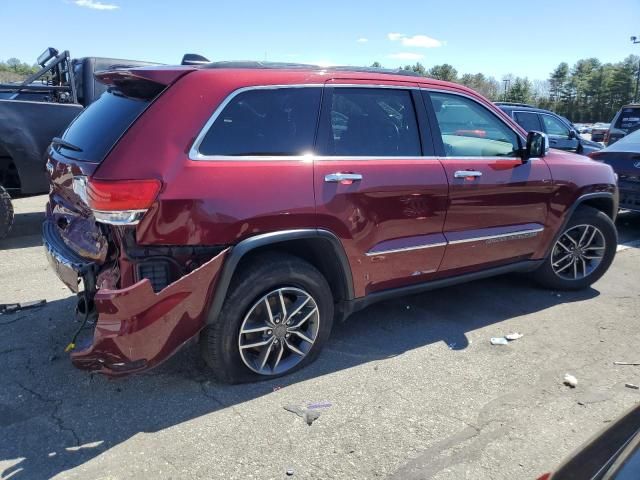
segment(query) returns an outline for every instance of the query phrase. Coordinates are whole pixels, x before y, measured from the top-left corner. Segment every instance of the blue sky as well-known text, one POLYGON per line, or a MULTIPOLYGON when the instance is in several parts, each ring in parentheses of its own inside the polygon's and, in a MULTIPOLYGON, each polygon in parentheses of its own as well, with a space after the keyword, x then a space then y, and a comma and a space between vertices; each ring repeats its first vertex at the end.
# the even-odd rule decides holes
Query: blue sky
POLYGON ((454 0, 434 2, 423 0, 386 1, 326 0, 319 2, 284 1, 149 0, 6 0, 2 6, 2 28, 0 32, 0 60, 15 56, 31 64, 46 46, 70 50, 73 57, 96 56, 178 63, 185 52, 198 52, 214 60, 251 59, 328 64, 368 65, 377 60, 389 68, 420 61, 427 67, 449 62, 461 73, 482 72, 500 78, 507 73, 545 80, 561 60, 572 64, 580 58, 596 57, 603 61, 619 61, 631 53, 640 54, 640 45, 631 45, 630 35, 640 36, 640 0, 617 0, 613 2, 598 0, 543 0, 520 2, 497 0, 454 0))

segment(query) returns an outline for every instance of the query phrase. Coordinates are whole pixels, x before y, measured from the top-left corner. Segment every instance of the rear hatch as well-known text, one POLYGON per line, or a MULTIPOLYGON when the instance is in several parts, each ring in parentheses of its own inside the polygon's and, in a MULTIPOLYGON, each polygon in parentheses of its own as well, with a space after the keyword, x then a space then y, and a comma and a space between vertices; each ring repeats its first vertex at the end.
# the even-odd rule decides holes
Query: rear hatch
POLYGON ((640 128, 640 105, 635 106, 629 106, 623 107, 612 124, 609 131, 608 136, 607 145, 611 145, 623 137, 640 128))
MULTIPOLYGON (((96 78, 108 86, 108 90, 73 121, 60 139, 54 139, 48 151, 47 169, 50 175, 50 199, 47 209, 47 222, 52 223, 64 243, 83 258, 99 264, 105 263, 109 253, 109 243, 113 230, 110 225, 132 225, 155 198, 160 188, 160 180, 111 182, 94 181, 92 177, 107 158, 109 153, 130 127, 162 93, 170 85, 188 72, 193 71, 193 67, 149 67, 147 68, 115 70, 95 73, 96 78)), ((122 178, 127 179, 126 172, 122 172, 122 178)))

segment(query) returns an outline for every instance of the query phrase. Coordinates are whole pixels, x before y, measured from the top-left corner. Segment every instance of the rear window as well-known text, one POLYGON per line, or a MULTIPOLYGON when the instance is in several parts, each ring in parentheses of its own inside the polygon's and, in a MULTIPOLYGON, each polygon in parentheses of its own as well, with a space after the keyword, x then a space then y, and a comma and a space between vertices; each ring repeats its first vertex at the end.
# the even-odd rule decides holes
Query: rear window
POLYGON ((88 107, 72 122, 63 135, 64 140, 78 147, 81 151, 72 150, 56 144, 56 146, 64 155, 82 161, 100 163, 119 139, 136 119, 150 104, 150 100, 126 97, 116 92, 105 92, 100 98, 88 107))
POLYGON ((199 146, 199 153, 203 155, 246 156, 286 156, 310 153, 313 149, 317 121, 321 96, 321 88, 292 88, 258 89, 243 92, 233 97, 216 119, 199 146))
POLYGON ((640 128, 640 108, 623 108, 620 113, 615 123, 614 128, 623 130, 628 133, 631 131, 634 131, 640 128))

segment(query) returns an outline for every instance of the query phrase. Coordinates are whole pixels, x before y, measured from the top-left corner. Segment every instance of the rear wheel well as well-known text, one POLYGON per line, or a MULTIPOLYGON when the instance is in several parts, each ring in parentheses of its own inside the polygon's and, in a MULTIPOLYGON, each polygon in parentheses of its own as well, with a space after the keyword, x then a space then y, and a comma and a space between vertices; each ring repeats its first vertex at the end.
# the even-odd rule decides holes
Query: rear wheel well
POLYGON ((21 188, 21 184, 19 174, 16 166, 11 157, 7 156, 0 156, 0 184, 8 190, 15 190, 19 191, 21 188))
POLYGON ((255 248, 242 257, 234 272, 231 283, 241 270, 252 263, 273 252, 283 253, 295 256, 304 260, 316 268, 325 278, 330 286, 335 303, 349 298, 349 292, 347 274, 341 264, 340 260, 334 251, 330 241, 322 238, 308 238, 283 241, 255 248))
POLYGON ((597 197, 585 200, 579 204, 578 209, 586 206, 594 208, 606 214, 609 218, 614 219, 617 212, 614 211, 614 203, 612 198, 608 197, 597 197))

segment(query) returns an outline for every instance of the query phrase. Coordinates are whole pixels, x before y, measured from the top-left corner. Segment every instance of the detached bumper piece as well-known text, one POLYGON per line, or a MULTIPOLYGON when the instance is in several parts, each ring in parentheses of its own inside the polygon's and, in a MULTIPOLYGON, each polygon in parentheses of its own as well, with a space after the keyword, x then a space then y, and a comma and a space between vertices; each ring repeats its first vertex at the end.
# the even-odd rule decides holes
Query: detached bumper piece
POLYGON ((90 278, 92 283, 95 276, 95 264, 83 258, 66 245, 58 233, 57 227, 51 220, 45 220, 43 224, 43 243, 45 248, 45 252, 49 263, 59 278, 68 288, 77 293, 79 290, 79 279, 82 278, 86 280, 90 278))
POLYGON ((86 348, 72 353, 71 358, 76 367, 115 376, 120 376, 148 369, 167 359, 183 345, 199 333, 206 323, 210 297, 215 288, 223 264, 227 254, 227 249, 193 271, 156 293, 150 280, 146 278, 129 287, 119 290, 97 290, 94 301, 98 316, 92 344, 86 348))

